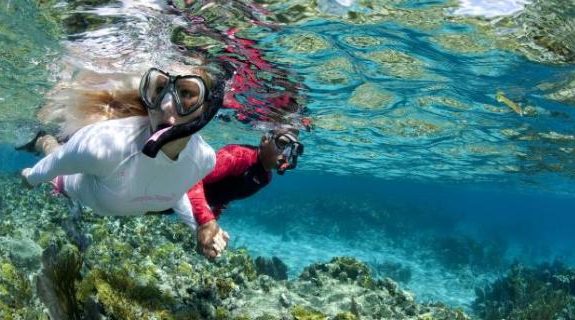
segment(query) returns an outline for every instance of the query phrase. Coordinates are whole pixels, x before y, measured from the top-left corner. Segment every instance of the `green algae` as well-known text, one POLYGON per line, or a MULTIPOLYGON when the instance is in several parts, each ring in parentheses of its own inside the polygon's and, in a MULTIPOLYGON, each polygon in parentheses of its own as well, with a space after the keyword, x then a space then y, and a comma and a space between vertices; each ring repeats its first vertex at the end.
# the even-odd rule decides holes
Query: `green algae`
MULTIPOLYGON (((254 319, 257 320, 278 320, 278 318, 272 315, 268 314, 265 314, 258 316, 254 319)), ((245 317, 248 318, 249 320, 249 317, 245 317)))
POLYGON ((376 129, 381 131, 387 134, 391 134, 402 137, 411 138, 426 136, 434 136, 446 129, 437 124, 425 120, 412 118, 413 119, 397 119, 391 120, 380 118, 372 120, 372 123, 376 129))
MULTIPOLYGON (((314 117, 314 123, 317 128, 330 131, 346 133, 353 128, 363 128, 368 127, 381 132, 387 136, 394 136, 404 138, 431 137, 439 135, 449 129, 449 123, 443 123, 436 120, 421 119, 415 118, 402 118, 397 115, 392 115, 395 117, 383 116, 375 116, 368 118, 363 117, 361 118, 348 116, 343 114, 327 114, 314 117)), ((364 143, 369 141, 365 139, 355 138, 352 136, 348 136, 339 138, 348 141, 359 142, 364 143)))
POLYGON ((294 24, 303 23, 316 19, 338 20, 346 23, 359 24, 374 24, 391 22, 423 32, 436 33, 450 24, 469 26, 475 29, 472 33, 465 35, 438 34, 432 37, 433 41, 451 51, 462 53, 478 53, 493 48, 519 53, 534 61, 550 63, 571 63, 575 56, 575 43, 571 36, 575 27, 570 15, 574 9, 572 4, 563 4, 560 10, 554 2, 539 0, 528 2, 524 10, 512 16, 493 19, 486 19, 482 17, 460 16, 448 13, 459 6, 458 1, 448 1, 420 8, 403 8, 400 3, 393 1, 357 1, 357 7, 350 9, 346 14, 332 14, 320 11, 317 1, 292 1, 289 6, 276 1, 261 1, 276 13, 269 18, 282 23, 294 24))
POLYGON ((335 320, 359 320, 358 317, 350 312, 342 312, 344 313, 339 313, 332 319, 335 320))
POLYGON ((54 26, 53 28, 61 34, 66 34, 70 35, 100 29, 107 25, 115 24, 123 18, 111 15, 105 16, 93 13, 86 9, 118 3, 118 0, 83 0, 64 2, 53 0, 36 0, 43 13, 47 20, 51 22, 54 26))
POLYGON ((353 81, 352 76, 340 70, 324 70, 317 73, 317 78, 320 83, 331 85, 346 85, 353 81))
POLYGON ((123 319, 137 319, 138 314, 146 314, 146 318, 158 317, 163 319, 171 314, 171 309, 175 302, 173 298, 167 295, 160 290, 156 282, 148 283, 143 283, 136 277, 132 276, 124 270, 118 270, 113 273, 98 269, 93 269, 83 278, 79 286, 77 297, 79 301, 85 302, 91 297, 95 297, 104 307, 107 313, 115 315, 123 319))
POLYGON ((295 320, 326 320, 327 316, 316 310, 315 310, 298 305, 297 305, 292 308, 291 313, 291 314, 295 320))
POLYGON ((107 282, 98 282, 94 285, 97 291, 97 296, 99 300, 105 307, 107 313, 111 314, 120 319, 132 320, 141 319, 171 319, 167 310, 152 311, 146 310, 142 310, 142 308, 132 300, 125 297, 122 293, 117 291, 107 282))
POLYGON ((331 131, 342 131, 347 130, 348 127, 346 126, 349 122, 350 117, 343 114, 332 113, 332 114, 319 115, 314 118, 314 125, 318 128, 331 131))
POLYGON ((238 268, 241 273, 248 279, 246 280, 252 281, 257 278, 257 270, 254 262, 249 256, 246 249, 240 249, 229 253, 228 257, 230 265, 234 267, 234 268, 238 268))
POLYGON ((575 28, 575 23, 572 18, 575 7, 574 3, 562 3, 560 10, 555 3, 547 1, 536 0, 529 3, 515 21, 524 27, 517 30, 520 36, 524 36, 529 42, 526 44, 533 44, 547 51, 538 55, 536 59, 554 63, 561 62, 570 63, 575 62, 575 43, 573 40, 572 35, 575 28), (552 56, 547 54, 552 52, 552 56))
POLYGON ((20 314, 25 313, 29 302, 33 299, 32 285, 23 273, 19 272, 15 266, 7 260, 1 259, 0 262, 0 312, 5 315, 20 314))
MULTIPOLYGON (((274 7, 274 12, 277 12, 270 18, 273 20, 282 23, 297 23, 304 22, 309 19, 312 19, 321 15, 317 8, 317 1, 312 1, 310 4, 310 1, 292 1, 286 6, 283 2, 279 2, 282 7, 274 7)), ((275 0, 265 2, 269 4, 274 2, 275 0)))
POLYGON ((49 320, 42 310, 43 306, 38 305, 36 297, 33 289, 34 287, 24 270, 18 268, 7 259, 0 257, 0 318, 9 320, 28 319, 36 319, 49 320))

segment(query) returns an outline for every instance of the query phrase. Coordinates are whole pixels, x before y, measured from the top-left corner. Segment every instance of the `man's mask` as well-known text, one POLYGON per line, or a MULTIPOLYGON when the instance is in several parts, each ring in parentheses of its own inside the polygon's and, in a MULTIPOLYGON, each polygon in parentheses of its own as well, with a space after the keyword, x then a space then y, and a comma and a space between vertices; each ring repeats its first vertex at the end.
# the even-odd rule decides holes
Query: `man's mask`
POLYGON ((280 130, 279 132, 270 132, 269 137, 273 142, 278 150, 280 150, 282 156, 278 165, 277 171, 279 175, 284 175, 285 171, 290 170, 296 168, 297 164, 298 156, 302 155, 304 151, 304 146, 297 140, 297 135, 290 131, 284 131, 280 130))

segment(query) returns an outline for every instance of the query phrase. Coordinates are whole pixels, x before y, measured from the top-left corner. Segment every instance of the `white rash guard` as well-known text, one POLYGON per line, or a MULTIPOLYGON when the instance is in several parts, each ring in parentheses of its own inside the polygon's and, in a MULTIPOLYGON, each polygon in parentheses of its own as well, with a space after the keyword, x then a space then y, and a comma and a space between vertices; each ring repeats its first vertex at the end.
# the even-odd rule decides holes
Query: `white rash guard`
POLYGON ((100 215, 114 215, 118 216, 139 215, 152 211, 162 211, 172 208, 194 231, 197 226, 186 192, 212 170, 215 164, 215 151, 197 134, 192 135, 186 146, 180 153, 177 160, 172 160, 160 151, 155 159, 145 155, 140 151, 151 134, 148 117, 131 117, 100 122, 85 127, 76 132, 67 143, 38 162, 32 169, 27 177, 30 184, 34 186, 40 183, 49 181, 62 175, 65 194, 91 208, 100 215))

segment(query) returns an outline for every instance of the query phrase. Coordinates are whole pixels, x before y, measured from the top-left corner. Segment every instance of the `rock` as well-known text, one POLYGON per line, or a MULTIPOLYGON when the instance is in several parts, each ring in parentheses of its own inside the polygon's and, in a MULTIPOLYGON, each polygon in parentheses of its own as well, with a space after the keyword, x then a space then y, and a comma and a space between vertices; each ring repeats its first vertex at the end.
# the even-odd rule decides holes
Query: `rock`
POLYGON ((267 275, 276 280, 288 280, 287 271, 287 265, 280 259, 274 256, 270 259, 259 256, 255 260, 256 271, 258 275, 262 274, 267 275))
POLYGON ((7 252, 11 260, 18 267, 31 271, 39 269, 41 261, 42 248, 32 240, 28 238, 16 239, 6 237, 2 237, 0 240, 0 244, 7 252))
POLYGON ((258 278, 260 288, 265 292, 270 292, 270 291, 274 285, 274 282, 272 278, 266 275, 263 275, 258 278))
POLYGON ((285 293, 281 293, 279 299, 281 305, 285 308, 289 308, 291 306, 291 302, 290 301, 285 293))
POLYGON ((383 287, 386 288, 391 296, 395 296, 396 292, 397 294, 398 287, 397 283, 395 283, 392 279, 388 278, 384 278, 382 282, 383 287))

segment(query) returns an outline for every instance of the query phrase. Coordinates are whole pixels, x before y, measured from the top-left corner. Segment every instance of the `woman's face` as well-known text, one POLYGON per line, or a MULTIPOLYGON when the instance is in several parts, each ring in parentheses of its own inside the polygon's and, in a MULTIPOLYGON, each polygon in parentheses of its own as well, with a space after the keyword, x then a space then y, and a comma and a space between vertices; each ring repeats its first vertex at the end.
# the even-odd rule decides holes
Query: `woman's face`
POLYGON ((167 74, 159 72, 153 72, 148 79, 148 84, 143 91, 149 101, 153 103, 154 108, 149 108, 149 115, 152 128, 154 132, 164 128, 186 123, 195 119, 201 115, 205 110, 205 102, 204 100, 206 92, 205 83, 202 76, 194 75, 188 77, 178 78, 172 85, 167 74), (183 115, 188 110, 195 110, 191 114, 183 115), (166 86, 175 86, 166 91, 166 86), (179 100, 179 104, 177 104, 175 94, 179 100), (158 99, 161 99, 158 104, 158 99))
POLYGON ((204 104, 191 114, 184 116, 180 116, 177 112, 175 103, 174 98, 171 93, 167 93, 163 98, 160 104, 160 107, 156 109, 150 109, 148 114, 153 132, 157 131, 164 128, 186 123, 191 121, 195 119, 201 115, 205 108, 204 104))

